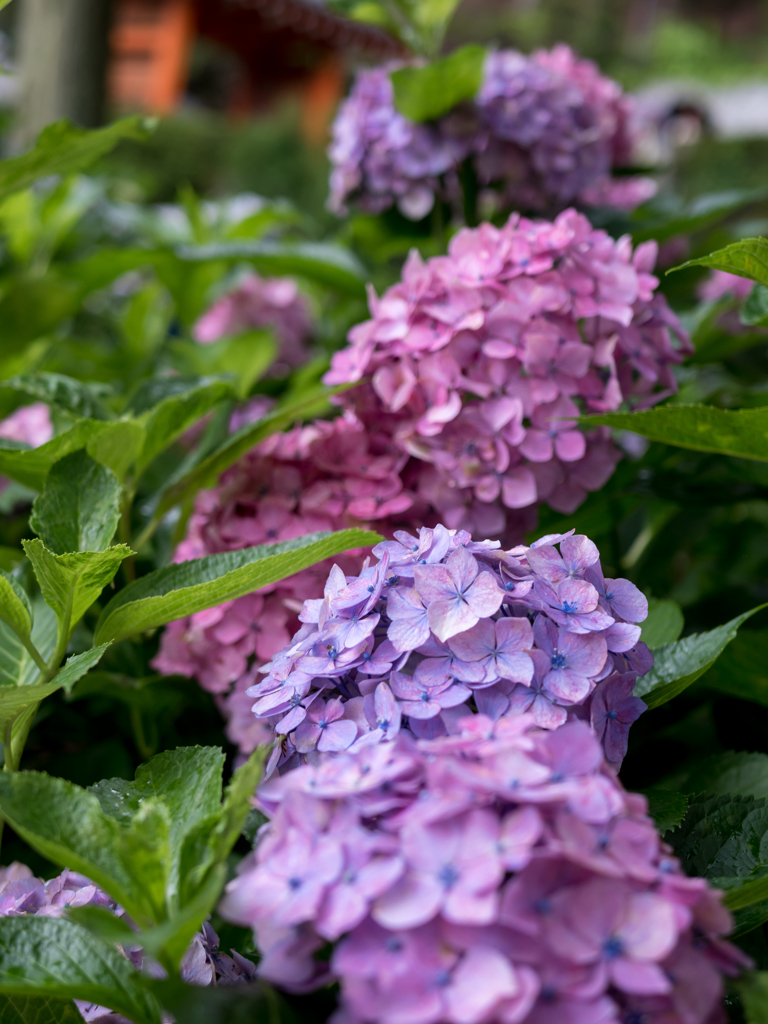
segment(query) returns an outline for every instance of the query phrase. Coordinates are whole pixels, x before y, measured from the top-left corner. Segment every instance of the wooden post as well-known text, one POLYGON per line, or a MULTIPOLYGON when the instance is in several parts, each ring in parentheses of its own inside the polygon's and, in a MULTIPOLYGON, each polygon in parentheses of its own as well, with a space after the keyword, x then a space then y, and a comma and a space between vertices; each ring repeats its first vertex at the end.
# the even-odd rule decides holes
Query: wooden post
POLYGON ((21 96, 16 144, 20 149, 29 146, 42 128, 53 121, 66 118, 85 127, 95 127, 101 123, 104 115, 104 85, 107 57, 107 44, 111 0, 20 0, 21 6, 19 23, 21 96))

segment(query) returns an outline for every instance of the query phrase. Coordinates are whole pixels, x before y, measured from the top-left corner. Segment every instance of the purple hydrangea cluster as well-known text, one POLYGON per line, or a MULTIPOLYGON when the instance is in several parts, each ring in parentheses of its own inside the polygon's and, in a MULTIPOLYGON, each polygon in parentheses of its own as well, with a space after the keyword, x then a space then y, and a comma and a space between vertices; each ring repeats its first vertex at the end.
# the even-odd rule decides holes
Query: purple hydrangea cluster
POLYGON ((647 617, 647 600, 629 580, 603 578, 597 547, 585 536, 546 536, 532 546, 503 551, 497 541, 474 542, 467 532, 422 528, 417 538, 401 531, 372 549, 376 560, 351 577, 334 565, 321 598, 305 601, 300 617, 302 626, 291 642, 260 670, 265 677, 244 692, 255 700, 252 711, 282 738, 267 771, 279 762, 284 770, 319 752, 345 750, 362 741, 391 741, 403 728, 422 740, 453 734, 473 708, 493 721, 527 712, 538 726, 553 731, 575 716, 589 721, 602 742, 609 762, 618 768, 625 753, 629 727, 646 705, 632 694, 635 680, 653 664, 637 623, 647 617))
POLYGON ((218 300, 198 319, 193 329, 193 336, 198 343, 208 344, 227 336, 235 335, 253 328, 272 327, 279 345, 277 364, 287 370, 301 364, 306 357, 306 344, 312 330, 312 322, 307 301, 292 278, 263 278, 252 271, 244 276, 236 287, 218 300))
POLYGON ((337 980, 340 984, 340 1008, 332 1019, 338 1024, 615 1024, 703 1024, 715 1021, 724 973, 735 973, 747 958, 720 938, 731 929, 729 914, 704 880, 687 878, 659 838, 642 796, 627 794, 604 763, 599 743, 583 721, 549 732, 535 728, 529 714, 494 720, 483 714, 460 718, 452 735, 424 741, 402 731, 393 742, 375 743, 366 735, 345 752, 319 754, 312 762, 269 780, 259 791, 260 806, 270 817, 255 850, 229 886, 220 911, 233 922, 252 927, 262 954, 259 975, 290 990, 306 991, 337 980))
POLYGON ((653 195, 656 186, 647 178, 611 178, 612 168, 628 163, 637 131, 630 102, 615 82, 603 76, 592 62, 578 59, 568 46, 558 45, 551 51, 538 51, 528 56, 513 50, 491 51, 486 59, 482 84, 477 97, 429 124, 416 124, 397 112, 389 74, 397 64, 359 72, 348 99, 342 105, 333 126, 329 156, 332 164, 329 205, 336 214, 347 214, 350 201, 368 213, 379 213, 395 203, 404 215, 417 221, 429 212, 437 196, 450 202, 460 194, 457 173, 462 162, 470 157, 480 184, 490 189, 484 197, 497 209, 551 210, 577 200, 590 204, 632 208, 653 195))
MULTIPOLYGON (((35 877, 29 867, 17 861, 6 867, 0 867, 0 917, 30 915, 60 917, 70 908, 97 906, 107 909, 129 921, 121 907, 105 892, 81 874, 66 869, 59 875, 47 881, 35 877)), ((219 937, 207 921, 194 937, 180 966, 181 977, 186 983, 204 986, 215 984, 239 984, 254 980, 256 976, 255 964, 232 949, 230 956, 219 951, 219 937)), ((76 1000, 77 1007, 84 1020, 93 1024, 131 1024, 126 1018, 99 1005, 76 1000)), ((140 946, 127 946, 122 950, 137 969, 162 977, 165 973, 160 965, 146 957, 140 946)))
POLYGON ((460 231, 451 241, 448 254, 424 262, 414 250, 407 260, 400 282, 370 301, 371 318, 350 330, 348 346, 334 355, 327 384, 352 383, 371 378, 339 399, 365 422, 391 434, 394 445, 413 458, 403 473, 406 483, 448 526, 498 536, 535 528, 535 505, 543 501, 567 515, 610 477, 620 456, 604 428, 582 434, 575 421, 581 412, 609 412, 628 402, 636 407, 650 406, 678 389, 672 367, 693 349, 652 276, 657 244, 648 241, 633 250, 629 237, 615 240, 572 209, 550 221, 533 221, 513 215, 502 229, 488 224, 460 231))

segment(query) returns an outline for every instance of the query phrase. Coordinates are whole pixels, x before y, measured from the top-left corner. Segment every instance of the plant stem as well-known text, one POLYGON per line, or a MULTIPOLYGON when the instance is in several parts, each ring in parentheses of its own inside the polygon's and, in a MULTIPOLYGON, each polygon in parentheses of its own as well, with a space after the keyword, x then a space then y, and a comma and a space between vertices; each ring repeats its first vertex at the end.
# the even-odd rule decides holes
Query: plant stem
POLYGON ((20 637, 22 643, 32 658, 39 670, 43 673, 47 672, 48 666, 40 653, 35 646, 30 637, 25 638, 20 637))

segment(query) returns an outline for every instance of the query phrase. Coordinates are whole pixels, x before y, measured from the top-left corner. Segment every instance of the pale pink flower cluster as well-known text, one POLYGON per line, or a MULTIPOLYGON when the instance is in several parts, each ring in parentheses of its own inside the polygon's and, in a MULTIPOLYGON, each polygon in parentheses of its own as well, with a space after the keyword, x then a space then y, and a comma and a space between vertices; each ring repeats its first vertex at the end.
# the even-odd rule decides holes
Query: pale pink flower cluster
POLYGON ((727 296, 740 300, 745 300, 755 286, 753 281, 735 274, 719 270, 712 270, 706 278, 702 281, 697 290, 698 297, 704 301, 716 301, 727 296))
POLYGON ((274 330, 279 347, 277 362, 288 369, 300 365, 306 357, 306 345, 312 329, 312 319, 307 301, 293 278, 263 278, 252 271, 242 278, 237 286, 218 300, 198 319, 191 332, 198 343, 209 344, 227 336, 236 335, 253 328, 269 327, 274 330))
POLYGON ((572 716, 589 720, 604 746, 608 760, 617 767, 625 755, 629 728, 646 706, 632 694, 636 678, 650 668, 652 659, 637 624, 647 618, 647 600, 629 580, 603 578, 597 547, 585 536, 557 535, 505 552, 496 541, 473 542, 468 533, 422 528, 417 538, 401 531, 372 549, 376 560, 351 577, 334 565, 322 599, 306 600, 300 616, 303 625, 288 645, 260 670, 265 678, 245 691, 254 701, 253 712, 283 738, 267 770, 280 763, 283 770, 317 752, 345 750, 365 736, 377 741, 392 740, 403 727, 421 739, 451 734, 473 707, 493 720, 528 712, 539 727, 556 730, 572 716))
POLYGON ((647 242, 633 250, 629 236, 615 240, 572 209, 548 223, 512 216, 502 229, 488 224, 458 232, 445 255, 424 262, 415 251, 409 256, 400 281, 379 297, 370 293, 371 318, 350 330, 348 347, 335 354, 326 384, 365 382, 339 399, 365 422, 391 434, 395 446, 414 458, 404 472, 407 483, 449 527, 476 530, 487 536, 520 533, 520 525, 535 527, 535 507, 542 501, 567 515, 610 477, 620 456, 604 429, 582 434, 575 422, 580 413, 614 411, 624 404, 649 407, 677 390, 673 369, 693 348, 663 296, 655 292, 659 280, 652 275, 657 243, 647 242))
MULTIPOLYGON (((370 522, 374 525, 412 522, 413 496, 402 487, 401 470, 408 456, 394 448, 388 435, 366 430, 354 414, 349 411, 331 422, 320 421, 268 438, 223 475, 216 489, 199 493, 185 539, 175 552, 176 561, 262 544, 289 540, 311 533, 370 522)), ((160 672, 195 677, 203 688, 213 693, 228 720, 227 735, 246 754, 271 736, 271 730, 251 714, 252 700, 243 693, 257 678, 257 668, 288 644, 298 623, 296 618, 307 596, 321 596, 331 563, 323 563, 265 589, 173 623, 166 628, 153 666, 160 672)), ((362 557, 350 552, 337 560, 346 572, 358 572, 362 557)))
POLYGON ((498 720, 476 714, 459 720, 452 736, 420 741, 403 732, 393 742, 373 743, 367 735, 345 752, 316 755, 315 761, 271 779, 259 791, 259 805, 270 817, 256 848, 228 888, 220 911, 230 920, 253 928, 262 956, 259 975, 290 990, 306 991, 338 980, 341 998, 334 1024, 616 1024, 638 1019, 649 1024, 704 1024, 713 1020, 722 991, 722 973, 736 973, 747 958, 720 938, 731 929, 730 915, 704 880, 685 877, 648 816, 646 798, 626 793, 603 761, 599 743, 584 722, 572 722, 553 732, 539 730, 527 714, 498 720))

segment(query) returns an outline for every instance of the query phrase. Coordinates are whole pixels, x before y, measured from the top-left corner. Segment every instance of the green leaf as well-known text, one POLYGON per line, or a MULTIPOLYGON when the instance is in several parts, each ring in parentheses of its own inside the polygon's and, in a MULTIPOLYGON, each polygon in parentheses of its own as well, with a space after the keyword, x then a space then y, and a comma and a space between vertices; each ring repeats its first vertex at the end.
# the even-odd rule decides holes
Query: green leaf
POLYGON ((736 637, 702 679, 701 683, 708 688, 740 698, 768 706, 768 630, 744 630, 736 637))
POLYGON ((711 797, 703 796, 692 802, 681 825, 667 837, 672 844, 687 874, 712 878, 753 880, 768 872, 768 804, 767 800, 729 795, 711 797))
MULTIPOLYGON (((22 546, 31 563, 45 600, 56 614, 59 626, 59 639, 68 638, 83 615, 114 577, 123 560, 134 553, 125 545, 116 545, 102 552, 76 552, 58 555, 50 552, 39 539, 22 541, 22 546)), ((106 642, 103 637, 98 644, 106 642)))
POLYGON ((749 459, 768 460, 768 407, 732 411, 704 405, 669 405, 633 413, 621 412, 584 416, 578 421, 586 427, 599 424, 633 431, 655 441, 695 450, 713 452, 749 459))
POLYGON ((32 608, 28 597, 25 591, 18 581, 11 575, 0 569, 0 619, 9 626, 19 638, 28 639, 32 628, 32 608))
MULTIPOLYGON (((6 277, 0 303, 0 321, 3 325, 3 341, 2 354, 4 358, 21 352, 32 342, 53 332, 63 320, 75 313, 80 304, 79 297, 74 287, 52 270, 41 277, 28 277, 20 275, 6 277)), ((5 161, 0 161, 0 179, 3 165, 5 161)))
POLYGON ((148 574, 121 590, 104 609, 97 624, 95 642, 117 641, 244 595, 292 575, 324 559, 350 549, 375 544, 381 539, 378 534, 358 529, 350 529, 332 533, 319 533, 272 545, 264 545, 223 553, 172 565, 148 574))
POLYGON ((71 552, 101 552, 106 549, 114 535, 120 515, 121 485, 113 472, 90 457, 83 448, 56 462, 48 474, 43 490, 33 504, 30 526, 39 536, 49 551, 61 555, 71 552))
POLYGON ((648 603, 649 607, 647 619, 642 623, 642 639, 652 651, 678 639, 684 625, 683 613, 679 605, 672 600, 664 599, 649 598, 648 603))
POLYGON ((671 269, 668 273, 695 266, 701 266, 724 271, 753 280, 759 284, 768 285, 768 240, 761 238, 752 238, 738 241, 729 245, 706 256, 693 259, 671 269))
POLYGON ((684 794, 675 791, 653 788, 643 791, 649 802, 649 813, 656 823, 659 833, 663 836, 666 832, 679 826, 685 815, 688 805, 688 797, 684 794))
MULTIPOLYGON (((19 638, 4 622, 0 621, 0 693, 7 688, 30 685, 37 678, 39 671, 32 658, 21 642, 19 638)), ((54 613, 39 597, 33 604, 33 626, 31 636, 33 642, 43 658, 47 659, 53 654, 56 638, 56 619, 54 613)))
POLYGON ((749 796, 757 798, 768 797, 768 755, 760 753, 736 752, 731 751, 709 757, 695 763, 691 768, 687 776, 680 781, 680 788, 689 793, 706 793, 711 796, 728 795, 749 796))
MULTIPOLYGON (((0 741, 5 742, 7 738, 7 730, 14 725, 25 711, 36 709, 38 703, 59 689, 63 689, 69 694, 74 684, 98 662, 109 644, 69 658, 59 674, 48 683, 30 683, 26 685, 6 686, 0 687, 0 741)), ((11 761, 15 765, 17 761, 12 742, 11 761)), ((8 764, 8 752, 6 752, 6 763, 8 764)))
POLYGON ((273 332, 265 329, 247 331, 233 337, 223 338, 213 343, 201 344, 188 340, 175 341, 171 345, 175 362, 182 372, 193 372, 200 375, 226 375, 234 378, 237 397, 242 400, 248 396, 252 387, 274 361, 277 354, 277 347, 273 332))
POLYGON ((180 435, 222 401, 236 396, 230 384, 222 381, 203 381, 193 385, 185 391, 168 396, 153 406, 142 418, 145 435, 144 443, 137 461, 136 476, 140 476, 152 460, 175 441, 180 435))
POLYGON ((195 246, 181 246, 175 250, 176 257, 184 263, 194 263, 216 261, 248 261, 260 272, 276 276, 288 274, 306 278, 327 286, 355 295, 364 296, 366 272, 355 256, 348 250, 332 243, 308 242, 283 243, 267 240, 252 241, 234 241, 195 246))
POLYGON ((735 983, 742 1002, 746 1024, 765 1024, 768 1020, 768 971, 753 971, 745 974, 735 983))
POLYGON ((2 381, 1 387, 17 392, 54 406, 80 418, 110 419, 109 414, 103 403, 103 399, 110 394, 112 389, 105 385, 83 382, 57 373, 42 372, 31 374, 24 374, 2 381))
POLYGON ((89 790, 99 801, 104 813, 127 826, 133 821, 135 816, 148 802, 159 801, 167 808, 169 819, 167 895, 170 901, 175 901, 179 886, 179 863, 185 838, 200 822, 218 814, 220 810, 224 753, 217 747, 185 747, 159 754, 137 769, 135 781, 131 782, 118 779, 104 780, 89 790))
MULTIPOLYGON (((178 480, 173 482, 162 495, 158 503, 156 516, 160 517, 171 508, 193 496, 200 490, 215 483, 220 475, 243 455, 266 437, 291 425, 297 420, 320 415, 330 408, 329 397, 338 392, 334 389, 317 388, 304 392, 296 399, 286 401, 267 416, 255 423, 246 425, 226 438, 221 445, 178 480)), ((0 471, 4 470, 0 457, 0 471)))
POLYGON ((271 987, 260 981, 245 985, 226 987, 221 986, 199 987, 184 984, 178 979, 152 982, 152 988, 165 1009, 183 1024, 291 1024, 295 1019, 283 1000, 271 987))
POLYGON ((92 934, 110 943, 128 943, 136 945, 136 932, 130 928, 124 917, 119 917, 112 911, 105 907, 94 904, 90 904, 82 906, 66 908, 66 917, 87 930, 92 934))
POLYGON ((168 806, 161 800, 151 797, 144 799, 126 827, 120 831, 115 844, 115 850, 123 864, 128 866, 134 882, 134 888, 140 887, 143 909, 152 922, 161 922, 167 915, 169 890, 172 884, 170 876, 173 863, 171 847, 171 817, 168 806))
POLYGON ((475 96, 480 88, 487 49, 477 44, 470 44, 422 67, 404 67, 392 72, 390 76, 394 91, 395 106, 400 113, 414 122, 424 122, 438 118, 452 109, 458 104, 475 96))
POLYGON ((140 117, 130 117, 95 131, 88 131, 75 126, 66 121, 60 121, 47 126, 40 134, 34 147, 28 152, 20 156, 0 162, 0 199, 29 187, 41 178, 56 174, 64 176, 79 172, 112 150, 117 143, 126 138, 141 140, 147 138, 152 122, 140 117))
POLYGON ((215 817, 200 822, 198 829, 189 833, 182 852, 180 873, 182 878, 181 905, 193 898, 193 894, 204 881, 209 870, 226 859, 242 831, 252 808, 253 798, 262 775, 264 762, 269 748, 264 746, 254 751, 247 762, 236 771, 227 789, 222 807, 215 817))
POLYGON ((648 673, 637 681, 634 693, 643 699, 650 709, 665 703, 683 691, 712 666, 730 641, 734 639, 740 626, 753 615, 767 606, 763 604, 706 633, 694 634, 676 642, 667 644, 657 650, 654 655, 654 665, 648 673))
POLYGON ((768 324, 768 287, 756 283, 743 305, 740 318, 742 323, 748 326, 763 325, 768 324))
POLYGON ((31 449, 23 445, 0 438, 0 473, 36 490, 41 490, 52 466, 66 456, 84 447, 93 458, 110 468, 120 479, 138 453, 136 438, 143 444, 143 428, 138 424, 127 422, 107 422, 92 420, 80 420, 67 430, 40 447, 31 449))
POLYGON ((16 832, 41 854, 59 865, 81 872, 103 888, 130 913, 139 924, 153 923, 146 913, 142 892, 137 892, 130 866, 124 864, 118 852, 122 829, 118 822, 104 814, 95 795, 67 781, 36 772, 0 772, 0 811, 16 832))
POLYGON ((114 947, 91 935, 86 929, 64 918, 31 916, 0 918, 0 994, 60 999, 77 998, 103 1005, 126 1015, 137 1024, 160 1024, 161 1016, 156 1000, 142 985, 138 974, 123 955, 114 947))
POLYGON ((1 996, 0 1001, 0 1021, 4 1024, 82 1024, 83 1018, 73 1001, 54 1000, 43 997, 17 996, 1 996))

